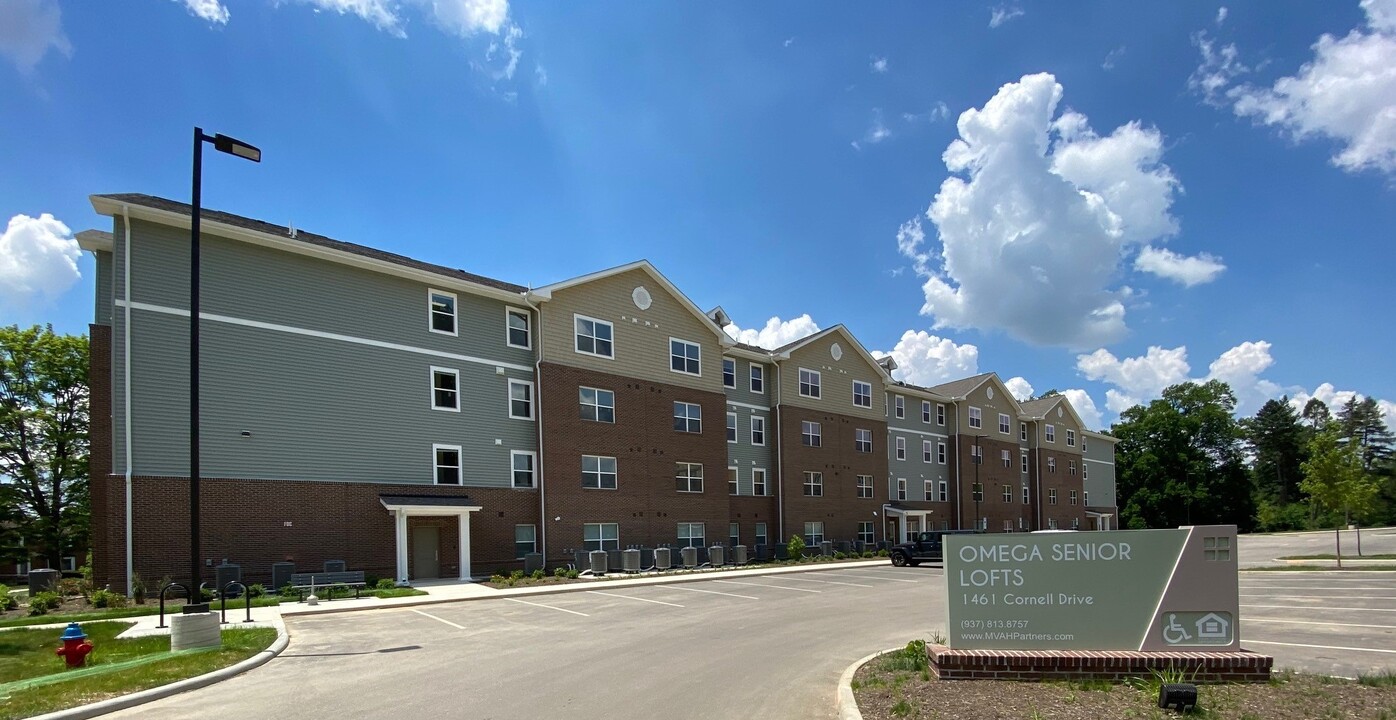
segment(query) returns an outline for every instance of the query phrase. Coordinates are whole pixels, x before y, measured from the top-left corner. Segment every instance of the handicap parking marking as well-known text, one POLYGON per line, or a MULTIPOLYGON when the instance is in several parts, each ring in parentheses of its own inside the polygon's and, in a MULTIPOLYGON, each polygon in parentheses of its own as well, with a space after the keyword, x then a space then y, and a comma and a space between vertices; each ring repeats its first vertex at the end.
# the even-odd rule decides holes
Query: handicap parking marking
POLYGON ((725 580, 714 580, 715 583, 731 584, 751 586, 766 588, 782 589, 786 590, 810 593, 821 593, 823 591, 804 588, 797 588, 761 583, 756 583, 725 580))
POLYGON ((1385 625, 1350 623, 1309 621, 1290 620, 1277 618, 1265 618, 1249 617, 1242 620, 1247 623, 1261 622, 1332 627, 1346 627, 1363 628, 1386 629, 1396 629, 1396 625, 1385 625))
POLYGON ((865 588, 870 588, 874 587, 873 585, 825 580, 820 580, 809 578, 780 576, 781 581, 796 581, 817 583, 838 585, 865 588))
POLYGON ((1242 644, 1257 644, 1307 648, 1336 650, 1358 652, 1365 652, 1389 654, 1396 654, 1396 650, 1386 649, 1322 645, 1312 644, 1292 643, 1273 641, 1265 641, 1250 639, 1245 639, 1242 644))
POLYGON ((527 605, 555 610, 584 617, 591 617, 588 614, 568 609, 545 604, 527 601, 514 598, 501 598, 508 601, 527 605))
MULTIPOLYGON (((1325 607, 1321 609, 1332 611, 1374 612, 1396 612, 1396 608, 1363 608, 1341 607, 1325 607)), ((1316 609, 1307 607, 1300 608, 1292 605, 1285 605, 1281 606, 1273 605, 1241 604, 1240 608, 1267 609, 1282 609, 1286 610, 1303 609, 1316 609)))
POLYGON ((906 583, 918 583, 922 581, 900 578, 895 578, 872 575, 853 575, 845 573, 841 573, 833 576, 838 577, 845 577, 872 580, 877 580, 906 583))
POLYGON ((760 598, 752 596, 695 588, 687 587, 680 585, 670 585, 671 589, 702 593, 719 595, 739 598, 751 600, 759 600, 760 598))
POLYGON ((466 630, 466 627, 433 614, 414 608, 410 608, 412 612, 462 630, 466 630))
POLYGON ((679 608, 685 607, 680 604, 638 597, 624 595, 594 590, 586 592, 593 594, 644 602, 669 606, 679 608))

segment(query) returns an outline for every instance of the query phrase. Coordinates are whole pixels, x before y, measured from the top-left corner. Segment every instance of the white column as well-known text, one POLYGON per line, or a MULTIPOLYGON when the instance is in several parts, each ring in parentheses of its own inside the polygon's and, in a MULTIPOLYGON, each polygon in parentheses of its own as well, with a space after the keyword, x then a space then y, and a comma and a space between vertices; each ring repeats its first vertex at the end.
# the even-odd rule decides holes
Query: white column
POLYGON ((405 510, 399 509, 395 511, 396 561, 396 584, 401 585, 407 585, 409 581, 408 574, 408 560, 407 547, 408 543, 407 522, 407 516, 405 510))
POLYGON ((459 556, 460 580, 466 582, 471 581, 470 562, 470 511, 463 511, 458 515, 459 527, 459 556))

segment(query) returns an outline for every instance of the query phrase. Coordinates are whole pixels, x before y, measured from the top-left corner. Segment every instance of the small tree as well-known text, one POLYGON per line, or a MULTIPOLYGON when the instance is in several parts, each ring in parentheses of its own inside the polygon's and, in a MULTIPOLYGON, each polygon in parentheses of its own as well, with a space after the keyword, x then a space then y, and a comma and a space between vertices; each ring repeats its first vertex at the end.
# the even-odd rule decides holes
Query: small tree
POLYGON ((802 538, 797 535, 793 535, 787 544, 787 555, 790 560, 798 560, 803 557, 804 551, 806 546, 802 538))
POLYGON ((1338 433, 1330 428, 1316 434, 1309 446, 1309 458, 1301 465, 1306 476, 1299 488, 1311 497, 1314 502, 1328 508, 1335 516, 1335 556, 1341 569, 1341 547, 1340 532, 1343 519, 1354 512, 1365 513, 1376 493, 1375 482, 1362 471, 1361 455, 1356 444, 1342 442, 1338 433))

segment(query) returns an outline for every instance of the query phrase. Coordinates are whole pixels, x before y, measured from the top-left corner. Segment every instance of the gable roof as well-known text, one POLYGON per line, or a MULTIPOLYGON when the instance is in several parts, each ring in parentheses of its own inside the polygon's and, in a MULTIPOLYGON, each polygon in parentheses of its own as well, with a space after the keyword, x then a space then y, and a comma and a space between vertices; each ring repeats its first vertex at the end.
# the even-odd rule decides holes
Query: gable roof
POLYGON ((94 252, 99 251, 112 252, 114 247, 114 238, 112 233, 94 229, 89 229, 75 233, 75 238, 81 248, 94 252))
POLYGON ((932 392, 943 395, 955 400, 963 399, 978 388, 991 377, 995 375, 992 371, 926 388, 932 392))
POLYGON ((1086 426, 1066 396, 1059 394, 1022 403, 1022 409, 1031 419, 1036 420, 1046 419, 1052 408, 1060 404, 1064 404, 1078 426, 1084 430, 1086 426))
MULTIPOLYGON (((201 208, 201 222, 214 230, 218 225, 244 230, 275 239, 280 244, 297 244, 321 248, 429 273, 458 281, 515 294, 527 291, 525 287, 461 270, 418 260, 367 246, 338 240, 321 235, 217 210, 201 208)), ((192 207, 185 203, 140 193, 94 194, 89 198, 98 213, 111 216, 120 215, 122 204, 156 211, 145 218, 158 222, 176 217, 192 217, 192 207)))
POLYGON ((541 302, 550 301, 554 292, 604 279, 635 270, 643 271, 662 286, 666 291, 679 300, 680 304, 705 326, 715 333, 723 347, 729 347, 735 344, 734 340, 705 313, 647 260, 643 259, 629 263, 564 280, 527 291, 529 298, 541 302))
POLYGON ((834 333, 842 335, 870 366, 872 366, 885 381, 891 381, 888 371, 871 355, 857 338, 842 324, 838 324, 824 330, 794 341, 778 348, 771 352, 773 356, 779 359, 789 359, 792 353, 819 339, 834 333))

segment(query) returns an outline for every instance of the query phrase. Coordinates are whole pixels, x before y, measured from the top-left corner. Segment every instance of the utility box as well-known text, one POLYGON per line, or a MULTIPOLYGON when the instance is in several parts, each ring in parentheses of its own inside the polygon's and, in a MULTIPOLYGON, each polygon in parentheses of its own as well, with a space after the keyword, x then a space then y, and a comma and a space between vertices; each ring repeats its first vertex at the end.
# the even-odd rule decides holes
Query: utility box
POLYGON ((627 549, 622 552, 622 562, 621 566, 624 572, 631 573, 639 573, 641 569, 641 551, 638 549, 627 549))
POLYGON ((819 544, 819 554, 823 556, 831 556, 833 553, 833 543, 829 541, 824 541, 819 544))
POLYGON ((642 570, 646 568, 656 568, 657 566, 653 548, 645 547, 639 548, 640 556, 640 562, 642 570))
POLYGON ((719 545, 714 545, 708 549, 708 555, 709 563, 714 567, 721 567, 724 563, 724 548, 719 545))
POLYGON ((732 548, 732 563, 736 565, 743 565, 748 562, 747 551, 747 547, 744 545, 737 545, 732 548))
POLYGON ((338 573, 346 571, 346 562, 342 560, 326 560, 324 563, 324 573, 338 573))
POLYGON ((607 551, 608 555, 608 568, 619 569, 623 568, 623 559, 621 549, 607 551))
POLYGON ((657 548, 654 550, 655 564, 656 569, 661 571, 670 569, 672 566, 671 549, 666 547, 664 548, 657 548))
POLYGON ((535 553, 526 553, 524 557, 524 571, 529 574, 544 568, 543 554, 534 552, 535 553))
POLYGON ((852 544, 848 541, 836 541, 834 549, 838 552, 849 553, 852 548, 852 544))
POLYGON ((272 584, 270 589, 278 592, 281 588, 290 583, 291 577, 295 572, 295 563, 291 562, 277 562, 272 564, 271 569, 272 584))
POLYGON ((56 589, 58 582, 61 577, 61 573, 57 570, 51 569, 36 569, 30 571, 28 575, 29 589, 29 593, 30 597, 37 593, 56 589))
POLYGON ((590 551, 589 558, 589 568, 593 575, 603 575, 607 572, 609 555, 607 551, 601 550, 590 551))
POLYGON ((242 593, 242 588, 236 588, 226 593, 223 591, 229 583, 236 582, 241 582, 241 570, 238 564, 223 563, 215 567, 215 575, 216 589, 221 594, 226 594, 229 599, 240 597, 242 593))
POLYGON ((590 566, 590 552, 583 550, 576 550, 574 553, 574 566, 576 570, 581 571, 587 570, 590 566))
POLYGON ((784 560, 788 559, 789 552, 788 551, 788 546, 783 544, 777 544, 772 546, 774 560, 784 560))
POLYGON ((697 567, 697 548, 691 547, 686 547, 681 549, 680 554, 683 566, 687 568, 697 567))

